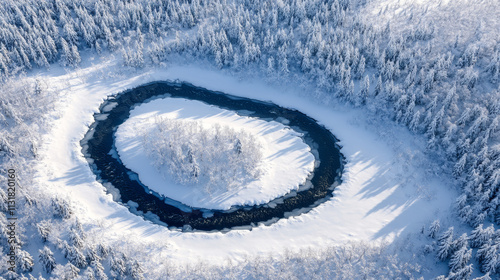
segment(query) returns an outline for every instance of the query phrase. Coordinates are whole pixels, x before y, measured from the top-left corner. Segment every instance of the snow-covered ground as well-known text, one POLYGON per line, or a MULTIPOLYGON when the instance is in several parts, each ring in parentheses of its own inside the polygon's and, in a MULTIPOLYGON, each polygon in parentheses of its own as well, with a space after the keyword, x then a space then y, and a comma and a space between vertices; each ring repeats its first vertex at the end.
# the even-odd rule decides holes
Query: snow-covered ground
POLYGON ((166 70, 150 70, 137 73, 116 75, 106 78, 105 73, 116 71, 117 65, 102 63, 97 66, 86 67, 73 74, 56 74, 41 77, 54 87, 65 87, 65 94, 58 106, 59 117, 53 121, 53 129, 46 137, 40 153, 41 157, 38 180, 51 183, 51 187, 45 191, 68 196, 77 203, 76 215, 84 221, 102 225, 93 229, 95 236, 100 236, 116 246, 148 248, 148 257, 154 258, 158 257, 177 263, 189 263, 197 260, 218 263, 226 259, 239 260, 248 255, 263 254, 308 248, 318 248, 355 241, 376 242, 391 241, 419 231, 421 227, 438 218, 446 220, 456 193, 436 175, 428 172, 429 162, 421 153, 425 145, 404 129, 390 126, 385 132, 383 126, 376 126, 355 110, 332 104, 320 105, 301 96, 300 89, 284 87, 277 89, 255 81, 242 82, 214 71, 201 70, 195 67, 179 67, 171 66, 166 70), (93 120, 93 116, 106 96, 152 81, 178 79, 203 87, 236 95, 271 101, 279 105, 297 109, 314 118, 331 130, 340 139, 341 149, 347 160, 343 176, 343 182, 334 192, 334 197, 305 214, 281 220, 269 226, 260 225, 252 230, 234 230, 227 233, 184 232, 174 231, 152 223, 129 212, 127 208, 115 202, 102 185, 97 182, 81 152, 80 142, 93 120))
POLYGON ((235 112, 208 105, 199 101, 176 98, 164 98, 154 100, 136 107, 131 111, 130 118, 117 128, 115 144, 121 160, 128 168, 137 173, 141 182, 153 190, 161 194, 190 206, 199 208, 228 210, 235 205, 253 205, 266 203, 275 198, 283 196, 293 190, 297 190, 305 181, 314 168, 314 156, 310 153, 310 148, 300 137, 298 133, 286 126, 275 121, 266 121, 239 115, 235 112), (142 135, 156 126, 155 122, 156 118, 162 118, 197 121, 208 128, 216 124, 249 133, 261 142, 263 160, 259 167, 262 172, 260 177, 241 186, 227 190, 216 187, 210 195, 203 191, 204 185, 183 185, 165 177, 156 167, 148 155, 142 142, 142 135))

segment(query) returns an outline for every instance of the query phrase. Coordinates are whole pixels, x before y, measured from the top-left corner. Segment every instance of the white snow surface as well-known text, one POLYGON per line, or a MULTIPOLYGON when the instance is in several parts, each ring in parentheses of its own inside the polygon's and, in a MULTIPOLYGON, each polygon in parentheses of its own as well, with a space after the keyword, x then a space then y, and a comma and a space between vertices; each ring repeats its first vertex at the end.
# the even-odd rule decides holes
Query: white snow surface
POLYGON ((341 245, 347 242, 391 242, 416 232, 437 218, 449 217, 456 193, 440 175, 432 173, 431 161, 419 152, 424 150, 425 144, 405 129, 395 126, 377 125, 362 115, 360 111, 333 104, 321 105, 302 95, 300 88, 289 86, 275 88, 254 80, 239 81, 216 70, 203 70, 198 67, 168 65, 167 70, 145 69, 140 72, 121 72, 119 64, 111 58, 110 62, 102 62, 94 66, 83 66, 80 70, 67 74, 56 69, 39 75, 47 84, 64 90, 64 95, 57 104, 58 112, 52 123, 52 129, 45 137, 39 153, 40 157, 38 179, 44 185, 51 184, 44 191, 52 194, 71 198, 77 206, 74 212, 82 222, 99 225, 92 229, 92 236, 99 236, 114 246, 121 246, 129 248, 147 248, 149 258, 174 263, 185 264, 200 260, 211 263, 220 263, 228 259, 239 261, 250 255, 259 255, 310 248, 324 248, 331 245, 341 245), (215 232, 180 232, 153 223, 131 213, 127 207, 115 202, 92 172, 81 151, 80 141, 84 136, 93 120, 93 115, 107 96, 153 81, 176 79, 189 82, 198 86, 246 97, 273 102, 282 106, 297 109, 314 118, 331 130, 340 140, 341 150, 347 161, 342 177, 343 183, 335 189, 333 198, 316 207, 307 213, 281 220, 268 226, 261 224, 251 230, 233 230, 227 233, 215 232))
POLYGON ((239 115, 235 112, 209 105, 199 101, 177 98, 161 98, 139 105, 131 111, 129 119, 119 126, 115 134, 115 144, 120 158, 126 167, 137 173, 142 183, 158 193, 192 207, 210 209, 227 210, 234 206, 263 204, 299 188, 305 181, 314 168, 314 157, 310 151, 310 147, 301 139, 299 134, 290 128, 276 121, 266 121, 239 115), (247 182, 242 186, 232 189, 215 188, 211 195, 203 191, 203 185, 182 185, 169 178, 165 177, 154 165, 152 161, 148 156, 142 143, 141 134, 156 127, 155 121, 157 117, 172 119, 198 121, 207 129, 216 124, 229 127, 237 131, 242 130, 253 135, 262 145, 263 162, 259 166, 263 173, 258 179, 247 182))

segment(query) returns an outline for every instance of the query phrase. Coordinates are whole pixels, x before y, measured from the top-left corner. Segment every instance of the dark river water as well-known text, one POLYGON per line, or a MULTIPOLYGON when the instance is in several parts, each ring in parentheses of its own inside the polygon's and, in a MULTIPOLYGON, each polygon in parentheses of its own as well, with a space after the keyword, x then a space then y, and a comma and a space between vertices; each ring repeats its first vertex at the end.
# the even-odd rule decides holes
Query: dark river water
POLYGON ((270 223, 306 212, 331 197, 334 187, 340 183, 344 159, 339 150, 338 141, 330 131, 306 115, 296 110, 287 109, 272 103, 234 96, 197 87, 186 83, 154 82, 121 93, 108 99, 101 105, 100 112, 94 116, 96 120, 81 143, 85 155, 98 179, 105 185, 111 185, 120 192, 120 201, 126 205, 130 200, 138 204, 130 210, 134 212, 140 211, 144 213, 151 212, 155 218, 171 227, 209 231, 227 230, 236 227, 255 226, 261 223, 270 223), (114 131, 128 118, 133 107, 152 99, 166 97, 183 98, 199 101, 222 108, 238 112, 247 116, 276 121, 288 120, 291 128, 303 134, 303 139, 315 152, 317 164, 307 183, 298 190, 263 205, 234 207, 226 211, 193 208, 164 197, 151 191, 138 180, 138 175, 125 167, 117 157, 114 146, 114 131))

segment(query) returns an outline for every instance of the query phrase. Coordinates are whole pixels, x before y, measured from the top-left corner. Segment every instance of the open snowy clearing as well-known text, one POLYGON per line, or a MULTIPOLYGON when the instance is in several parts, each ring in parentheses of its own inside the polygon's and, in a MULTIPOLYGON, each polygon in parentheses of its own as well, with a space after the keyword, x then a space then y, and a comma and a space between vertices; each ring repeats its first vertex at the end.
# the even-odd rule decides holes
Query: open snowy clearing
POLYGON ((323 248, 328 245, 342 244, 347 241, 390 241, 417 231, 432 220, 449 215, 451 203, 457 195, 437 176, 430 175, 426 170, 428 161, 420 153, 424 144, 417 142, 414 136, 404 130, 378 132, 354 110, 336 106, 334 110, 326 105, 319 105, 302 97, 297 89, 285 88, 278 90, 256 82, 242 82, 212 71, 206 71, 191 67, 171 67, 167 70, 153 70, 102 79, 103 73, 116 71, 116 66, 103 63, 96 67, 90 67, 79 70, 76 75, 56 74, 44 77, 48 85, 64 88, 65 95, 58 107, 60 113, 53 123, 53 129, 46 137, 40 153, 43 159, 38 167, 39 175, 38 180, 51 183, 47 192, 70 197, 78 206, 76 215, 86 222, 104 225, 104 230, 97 228, 95 234, 104 237, 115 245, 130 246, 131 242, 151 249, 150 258, 160 257, 177 262, 187 263, 201 259, 210 262, 219 262, 225 259, 240 260, 246 255, 261 254, 312 247, 323 248), (305 214, 287 219, 283 219, 269 226, 260 225, 252 230, 234 230, 227 233, 182 232, 169 230, 133 214, 125 207, 114 202, 111 195, 105 195, 105 188, 97 182, 81 152, 80 142, 93 120, 93 116, 106 96, 152 81, 177 79, 189 82, 201 87, 256 99, 272 101, 279 105, 297 109, 314 118, 331 130, 339 140, 347 163, 342 176, 343 182, 334 192, 334 197, 305 214))
POLYGON ((310 152, 310 147, 300 138, 298 133, 275 121, 266 121, 239 115, 235 112, 208 105, 199 101, 176 98, 164 98, 154 100, 136 107, 131 112, 130 118, 117 128, 115 144, 121 160, 128 168, 137 173, 142 183, 160 194, 190 206, 199 208, 227 210, 236 205, 249 205, 264 204, 293 190, 297 190, 301 184, 305 183, 307 177, 314 168, 314 157, 310 152), (253 135, 262 145, 263 162, 260 163, 261 175, 258 179, 247 182, 241 186, 227 190, 220 187, 215 189, 210 195, 203 191, 204 185, 183 185, 176 182, 160 173, 147 154, 142 143, 141 135, 155 127, 156 118, 165 118, 179 120, 195 120, 208 128, 216 124, 226 126, 236 130, 242 130, 253 135))

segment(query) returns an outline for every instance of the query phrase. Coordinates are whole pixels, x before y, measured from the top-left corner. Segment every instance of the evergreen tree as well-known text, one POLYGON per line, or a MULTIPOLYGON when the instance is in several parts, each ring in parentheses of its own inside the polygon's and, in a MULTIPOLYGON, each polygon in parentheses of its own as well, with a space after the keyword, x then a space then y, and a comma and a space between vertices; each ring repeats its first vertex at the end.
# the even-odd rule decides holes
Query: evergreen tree
POLYGON ((27 272, 31 272, 33 270, 34 262, 33 257, 26 251, 19 249, 18 249, 16 253, 16 261, 18 268, 19 272, 23 273, 27 272))
POLYGON ((453 251, 454 252, 455 252, 461 248, 469 246, 468 245, 468 237, 466 233, 463 233, 462 235, 455 240, 454 240, 452 245, 453 251))
POLYGON ((108 278, 105 273, 104 271, 104 267, 102 265, 99 261, 93 261, 92 260, 91 265, 94 271, 95 278, 98 280, 107 280, 108 278))
POLYGON ((473 265, 471 264, 467 265, 466 265, 455 271, 450 271, 450 273, 448 277, 449 280, 457 280, 470 279, 471 276, 473 271, 473 265))
POLYGON ((44 270, 47 274, 51 273, 55 267, 56 263, 55 264, 55 259, 51 250, 46 246, 41 250, 39 250, 39 261, 41 264, 44 270))
POLYGON ((88 265, 85 257, 77 247, 73 246, 71 246, 68 253, 67 258, 69 261, 71 263, 77 267, 80 268, 84 268, 88 265))
POLYGON ((380 76, 378 76, 377 83, 375 87, 374 94, 376 96, 377 96, 382 93, 383 83, 382 85, 382 80, 380 76))
POLYGON ((420 111, 416 111, 413 116, 411 121, 409 125, 410 130, 414 132, 415 133, 419 131, 420 117, 420 111))
POLYGON ((97 251, 100 257, 105 258, 109 255, 111 250, 107 245, 100 243, 97 246, 97 251))
POLYGON ((73 227, 70 231, 69 238, 69 240, 72 246, 74 246, 78 248, 82 248, 84 243, 83 239, 80 236, 77 231, 73 227))
POLYGON ((72 45, 71 48, 72 64, 70 64, 74 67, 75 67, 80 64, 81 60, 80 55, 78 49, 76 45, 72 45))
POLYGON ((116 278, 124 278, 124 277, 126 274, 126 266, 124 258, 123 257, 125 256, 112 256, 110 262, 111 275, 116 278))
POLYGON ((101 257, 99 257, 96 247, 92 246, 91 246, 87 248, 85 256, 86 258, 87 263, 91 263, 94 261, 100 261, 101 259, 101 257))
POLYGON ((52 204, 54 216, 60 218, 66 219, 70 218, 72 214, 72 210, 70 205, 67 201, 57 197, 56 197, 52 199, 52 204))
POLYGON ((432 222, 429 228, 429 234, 428 232, 429 237, 434 238, 436 237, 440 229, 440 224, 439 220, 436 220, 432 222))
POLYGON ((37 224, 37 229, 40 236, 43 242, 46 242, 49 236, 51 228, 50 223, 46 221, 42 221, 37 224))
POLYGON ((467 153, 464 153, 462 156, 455 165, 453 171, 453 175, 457 178, 461 177, 464 171, 467 159, 467 153))
POLYGON ((127 270, 127 274, 131 276, 133 280, 141 280, 145 279, 143 275, 144 271, 140 264, 135 260, 133 261, 128 263, 127 270))
POLYGON ((476 257, 480 265, 480 268, 483 273, 489 273, 493 274, 497 272, 499 268, 500 259, 499 256, 500 252, 498 244, 494 244, 486 243, 477 251, 476 257))
POLYGON ((93 269, 91 268, 93 267, 87 267, 84 273, 83 272, 83 276, 84 276, 86 280, 97 280, 96 276, 95 278, 95 273, 93 269))
POLYGON ((442 234, 438 239, 438 247, 437 256, 439 260, 443 261, 449 257, 452 252, 453 246, 453 236, 454 228, 450 227, 447 231, 442 234))
POLYGON ((483 224, 479 224, 471 233, 470 240, 470 246, 473 248, 477 248, 481 247, 485 244, 490 240, 491 240, 494 234, 494 229, 493 225, 485 229, 483 229, 483 224))
POLYGON ((73 279, 77 277, 79 275, 80 269, 77 268, 77 267, 70 263, 68 263, 64 268, 65 275, 65 279, 73 279))
MULTIPOLYGON (((361 57, 355 71, 356 75, 355 75, 357 79, 361 79, 363 76, 365 72, 366 62, 366 60, 364 56, 361 56, 361 57)), ((365 78, 366 80, 366 77, 365 78)))
POLYGON ((365 104, 369 94, 370 84, 370 80, 368 75, 366 75, 363 80, 360 91, 357 97, 357 101, 356 103, 358 106, 363 105, 365 104))
MULTIPOLYGON (((454 253, 453 254, 449 262, 450 272, 456 273, 461 271, 462 269, 466 267, 467 263, 470 261, 472 254, 472 249, 468 249, 467 246, 463 246, 454 253)), ((462 279, 464 278, 460 278, 458 279, 462 279)))

